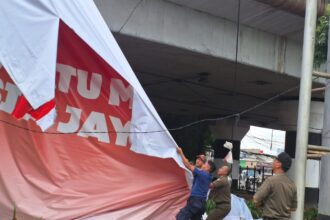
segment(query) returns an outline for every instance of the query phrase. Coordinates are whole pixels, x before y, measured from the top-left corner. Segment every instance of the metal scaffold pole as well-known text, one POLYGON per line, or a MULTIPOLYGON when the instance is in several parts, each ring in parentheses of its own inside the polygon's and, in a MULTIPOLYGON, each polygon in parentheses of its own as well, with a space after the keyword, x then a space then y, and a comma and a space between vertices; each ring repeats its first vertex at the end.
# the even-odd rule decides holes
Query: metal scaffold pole
POLYGON ((293 220, 302 220, 304 212, 305 185, 306 165, 307 154, 310 110, 311 96, 312 79, 315 35, 316 24, 317 18, 317 0, 306 0, 306 12, 305 16, 304 37, 303 46, 302 63, 299 100, 298 119, 296 143, 296 150, 294 172, 295 181, 297 188, 298 202, 298 206, 296 211, 293 215, 293 220))

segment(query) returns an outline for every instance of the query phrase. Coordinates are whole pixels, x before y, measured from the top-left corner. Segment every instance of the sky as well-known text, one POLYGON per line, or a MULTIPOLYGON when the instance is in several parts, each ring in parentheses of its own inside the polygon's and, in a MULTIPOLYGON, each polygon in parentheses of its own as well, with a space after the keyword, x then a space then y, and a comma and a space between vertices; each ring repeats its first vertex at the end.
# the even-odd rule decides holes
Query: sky
POLYGON ((276 130, 258 127, 252 126, 250 126, 250 129, 241 142, 241 149, 258 149, 262 150, 265 154, 276 155, 280 152, 284 151, 285 139, 285 131, 276 130))

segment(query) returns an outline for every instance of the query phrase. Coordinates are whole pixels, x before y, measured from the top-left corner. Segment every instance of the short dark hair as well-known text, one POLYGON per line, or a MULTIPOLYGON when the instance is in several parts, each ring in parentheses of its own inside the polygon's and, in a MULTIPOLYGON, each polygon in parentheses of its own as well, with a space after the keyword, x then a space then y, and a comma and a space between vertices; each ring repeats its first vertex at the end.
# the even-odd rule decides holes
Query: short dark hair
POLYGON ((216 166, 214 162, 210 160, 208 160, 207 163, 209 164, 210 168, 210 173, 212 173, 216 170, 216 166))

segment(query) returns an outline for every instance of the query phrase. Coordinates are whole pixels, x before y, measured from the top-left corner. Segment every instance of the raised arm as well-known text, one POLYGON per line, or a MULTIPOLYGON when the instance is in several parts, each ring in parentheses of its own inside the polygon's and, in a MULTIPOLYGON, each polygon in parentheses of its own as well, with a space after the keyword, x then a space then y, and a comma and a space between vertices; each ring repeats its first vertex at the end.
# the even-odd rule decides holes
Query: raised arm
POLYGON ((185 156, 181 148, 179 147, 178 146, 177 151, 178 153, 181 157, 184 164, 186 168, 193 172, 193 171, 195 168, 195 166, 190 164, 188 160, 185 156))
POLYGON ((210 186, 211 189, 224 187, 225 186, 229 184, 227 179, 226 181, 224 178, 229 178, 227 177, 223 177, 221 178, 216 180, 211 183, 210 186))

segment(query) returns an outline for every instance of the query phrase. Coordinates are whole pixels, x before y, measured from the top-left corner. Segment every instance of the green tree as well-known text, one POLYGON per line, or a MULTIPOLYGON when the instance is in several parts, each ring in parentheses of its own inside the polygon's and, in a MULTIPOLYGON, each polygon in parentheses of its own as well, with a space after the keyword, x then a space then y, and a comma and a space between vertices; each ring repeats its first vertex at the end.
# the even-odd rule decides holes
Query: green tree
POLYGON ((326 8, 325 15, 320 17, 318 20, 317 27, 316 26, 315 46, 314 61, 314 65, 316 68, 321 67, 319 66, 327 61, 328 40, 329 21, 330 11, 330 4, 328 4, 326 8))

